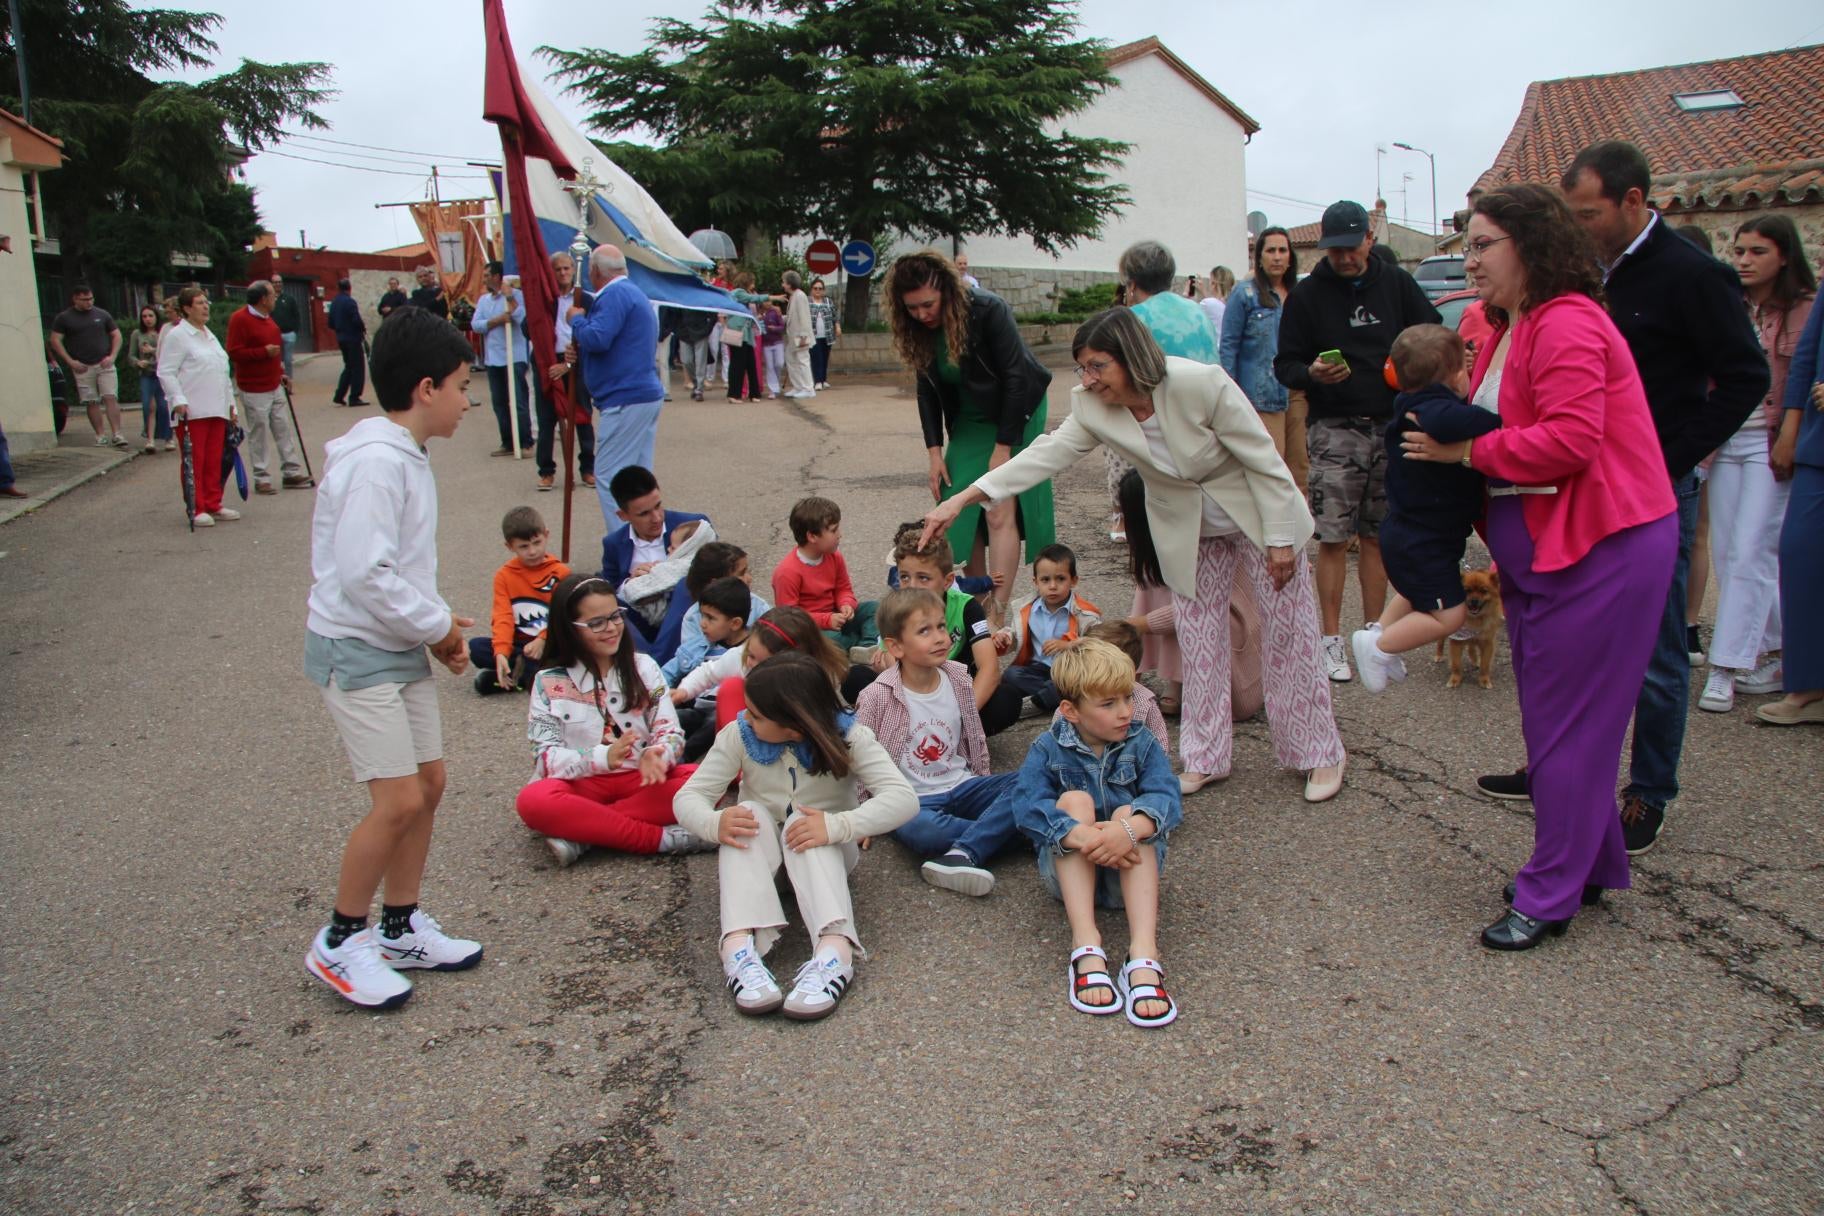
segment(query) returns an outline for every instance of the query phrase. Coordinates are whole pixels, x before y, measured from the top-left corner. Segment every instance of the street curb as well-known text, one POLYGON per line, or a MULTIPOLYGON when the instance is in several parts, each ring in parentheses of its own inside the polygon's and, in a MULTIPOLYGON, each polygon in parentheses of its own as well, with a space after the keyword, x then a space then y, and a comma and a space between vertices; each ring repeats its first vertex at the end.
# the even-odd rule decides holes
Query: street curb
POLYGON ((53 500, 100 476, 104 475, 139 456, 141 452, 135 449, 120 450, 116 449, 93 466, 54 485, 47 490, 22 500, 6 499, 0 509, 0 526, 39 510, 53 500))

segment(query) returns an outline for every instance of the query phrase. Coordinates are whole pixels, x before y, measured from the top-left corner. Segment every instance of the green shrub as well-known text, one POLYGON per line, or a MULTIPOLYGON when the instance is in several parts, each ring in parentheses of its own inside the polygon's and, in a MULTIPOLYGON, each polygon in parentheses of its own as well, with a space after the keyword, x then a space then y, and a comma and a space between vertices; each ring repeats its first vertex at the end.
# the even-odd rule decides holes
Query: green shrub
POLYGON ((1113 306, 1117 284, 1110 281, 1096 284, 1079 290, 1068 290, 1060 293, 1057 302, 1057 310, 1060 315, 1075 318, 1084 318, 1113 306))

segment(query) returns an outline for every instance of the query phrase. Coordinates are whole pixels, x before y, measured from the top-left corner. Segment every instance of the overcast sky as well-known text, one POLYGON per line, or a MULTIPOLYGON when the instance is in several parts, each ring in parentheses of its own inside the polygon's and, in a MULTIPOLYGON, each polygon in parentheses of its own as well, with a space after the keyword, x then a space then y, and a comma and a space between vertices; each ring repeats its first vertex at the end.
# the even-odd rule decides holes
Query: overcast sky
MULTIPOLYGON (((1401 140, 1436 154, 1438 211, 1447 216, 1498 152, 1532 80, 1645 68, 1773 50, 1824 39, 1824 15, 1815 6, 1782 0, 1737 0, 1727 6, 1683 0, 1648 6, 1553 0, 1497 5, 1404 0, 1393 4, 1340 3, 1329 0, 1083 0, 1081 33, 1117 44, 1154 35, 1263 126, 1245 153, 1249 206, 1288 226, 1314 220, 1329 201, 1348 196, 1368 204, 1376 191, 1377 143, 1389 151, 1380 161, 1381 189, 1394 217, 1428 228, 1432 213, 1427 159, 1391 147, 1401 140)), ((260 0, 166 1, 161 6, 218 12, 223 70, 245 57, 269 62, 319 60, 334 64, 338 97, 321 110, 333 129, 285 143, 246 166, 267 224, 289 246, 305 231, 311 244, 360 252, 418 239, 403 209, 375 209, 374 203, 426 198, 430 160, 444 164, 444 198, 482 193, 486 186, 463 161, 499 158, 498 136, 479 117, 483 71, 482 7, 473 0, 325 0, 306 9, 260 0)), ((706 0, 637 0, 609 5, 578 0, 507 0, 509 27, 523 62, 542 75, 538 45, 638 50, 654 17, 700 18, 706 0)), ((565 111, 580 119, 581 109, 547 85, 565 111)))

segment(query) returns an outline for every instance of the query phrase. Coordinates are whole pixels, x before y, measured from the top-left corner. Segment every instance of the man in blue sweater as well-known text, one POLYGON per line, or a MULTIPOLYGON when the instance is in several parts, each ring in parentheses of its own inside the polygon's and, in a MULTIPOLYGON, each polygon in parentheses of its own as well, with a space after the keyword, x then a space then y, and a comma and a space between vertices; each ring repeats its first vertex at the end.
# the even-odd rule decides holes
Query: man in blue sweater
POLYGON ((366 384, 365 345, 365 322, 353 297, 351 281, 342 277, 337 283, 339 295, 331 299, 328 310, 328 322, 336 337, 344 365, 333 400, 335 404, 363 408, 370 403, 360 397, 366 384))
POLYGON ((605 523, 613 530, 618 507, 608 487, 613 472, 632 466, 653 468, 657 426, 665 392, 657 371, 658 323, 651 301, 627 276, 626 258, 615 245, 598 245, 590 257, 590 279, 595 294, 586 312, 572 309, 572 339, 579 353, 583 377, 598 413, 595 433, 597 489, 605 523))
MULTIPOLYGON (((1698 495, 1696 465, 1736 432, 1770 390, 1770 374, 1735 271, 1682 238, 1647 204, 1652 179, 1646 156, 1632 143, 1610 140, 1579 151, 1560 181, 1573 215, 1594 241, 1603 268, 1611 317, 1632 349, 1678 504, 1680 541, 1673 579, 1654 650, 1636 706, 1632 758, 1621 814, 1628 853, 1638 855, 1654 847, 1668 807, 1678 792, 1677 774, 1685 731, 1690 678, 1685 615, 1690 557, 1695 535, 1698 495)), ((1481 789, 1495 797, 1526 797, 1525 772, 1479 778, 1481 789)))

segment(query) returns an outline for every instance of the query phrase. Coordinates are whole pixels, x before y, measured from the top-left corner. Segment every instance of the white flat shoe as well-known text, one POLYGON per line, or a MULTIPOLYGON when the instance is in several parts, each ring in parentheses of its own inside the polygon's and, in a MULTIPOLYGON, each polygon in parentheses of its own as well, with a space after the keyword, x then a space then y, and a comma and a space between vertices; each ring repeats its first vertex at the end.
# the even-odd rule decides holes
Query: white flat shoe
POLYGON ((1224 779, 1223 777, 1207 774, 1186 772, 1180 774, 1178 779, 1182 796, 1190 796, 1200 791, 1204 787, 1224 779))
POLYGON ((1304 793, 1305 801, 1314 803, 1326 801, 1335 797, 1341 790, 1347 761, 1346 757, 1331 769, 1313 769, 1308 777, 1304 793))

